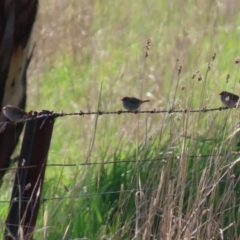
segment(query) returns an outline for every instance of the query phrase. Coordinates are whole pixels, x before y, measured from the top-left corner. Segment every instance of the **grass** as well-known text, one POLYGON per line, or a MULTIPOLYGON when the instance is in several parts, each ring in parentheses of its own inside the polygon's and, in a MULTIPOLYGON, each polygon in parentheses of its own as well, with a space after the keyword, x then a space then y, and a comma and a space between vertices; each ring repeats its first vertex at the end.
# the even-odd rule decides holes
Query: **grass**
MULTIPOLYGON (((39 239, 220 239, 240 239, 240 225, 238 217, 239 196, 239 154, 232 154, 238 151, 238 135, 230 141, 224 141, 235 130, 238 123, 239 111, 235 109, 225 111, 217 111, 204 113, 166 114, 128 114, 99 116, 67 117, 56 120, 48 162, 65 164, 90 162, 99 164, 82 167, 47 167, 42 197, 45 201, 41 206, 34 238, 39 239), (111 161, 116 163, 106 164, 111 161)), ((187 1, 179 0, 174 3, 170 2, 146 1, 140 0, 136 2, 122 1, 91 1, 87 0, 62 2, 41 0, 38 17, 33 34, 33 41, 37 41, 37 49, 29 71, 28 108, 36 110, 49 109, 66 112, 93 111, 98 108, 105 111, 119 110, 122 108, 120 99, 126 95, 152 99, 150 103, 143 104, 143 110, 162 109, 183 109, 212 108, 221 106, 218 93, 224 90, 239 92, 239 65, 234 63, 239 51, 239 11, 240 5, 237 0, 231 2, 187 1), (149 57, 145 58, 147 38, 151 38, 149 57), (231 77, 226 81, 228 73, 231 77), (102 89, 99 101, 101 84, 102 89)), ((0 199, 9 201, 11 182, 14 172, 10 171, 5 177, 0 199)), ((8 209, 8 204, 3 204, 1 212, 2 233, 8 209)))

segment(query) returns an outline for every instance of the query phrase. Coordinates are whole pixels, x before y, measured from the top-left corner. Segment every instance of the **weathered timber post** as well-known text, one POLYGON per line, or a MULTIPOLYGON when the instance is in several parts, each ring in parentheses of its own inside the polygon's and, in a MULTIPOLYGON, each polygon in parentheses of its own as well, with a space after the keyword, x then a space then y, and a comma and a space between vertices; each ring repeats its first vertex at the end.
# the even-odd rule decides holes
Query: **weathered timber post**
POLYGON ((40 205, 40 199, 42 190, 47 159, 54 123, 54 117, 45 111, 37 115, 44 115, 49 116, 45 118, 40 118, 28 121, 26 127, 21 152, 15 177, 11 200, 9 213, 6 222, 6 227, 4 239, 7 240, 20 239, 29 240, 33 239, 34 228, 36 223, 38 212, 40 205))

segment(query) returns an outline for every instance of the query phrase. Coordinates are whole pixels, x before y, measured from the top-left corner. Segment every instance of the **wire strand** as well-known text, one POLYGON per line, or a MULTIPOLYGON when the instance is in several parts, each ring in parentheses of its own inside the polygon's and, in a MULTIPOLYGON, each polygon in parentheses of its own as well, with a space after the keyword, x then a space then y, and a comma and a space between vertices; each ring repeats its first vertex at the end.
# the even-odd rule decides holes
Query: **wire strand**
MULTIPOLYGON (((78 112, 68 113, 64 113, 63 111, 59 113, 56 113, 52 111, 44 110, 41 112, 35 112, 31 111, 32 116, 28 116, 27 118, 20 121, 18 122, 25 122, 37 119, 48 118, 56 118, 70 116, 75 116, 96 115, 107 115, 134 114, 142 114, 146 113, 155 114, 161 114, 166 113, 170 114, 179 113, 203 113, 215 111, 220 111, 232 109, 237 107, 219 107, 215 108, 210 108, 194 109, 190 110, 186 108, 184 108, 176 110, 172 109, 166 110, 155 110, 157 109, 142 111, 125 111, 121 110, 115 111, 100 111, 102 110, 97 111, 89 112, 91 111, 85 112, 81 110, 78 112)), ((6 122, 0 122, 0 124, 3 123, 10 123, 5 121, 6 122)))

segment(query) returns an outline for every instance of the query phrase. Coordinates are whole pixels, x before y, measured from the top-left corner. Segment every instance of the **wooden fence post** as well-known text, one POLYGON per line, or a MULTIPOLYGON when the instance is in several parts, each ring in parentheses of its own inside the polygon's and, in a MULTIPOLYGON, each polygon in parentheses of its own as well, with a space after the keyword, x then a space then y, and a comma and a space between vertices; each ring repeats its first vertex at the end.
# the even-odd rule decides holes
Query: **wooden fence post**
POLYGON ((6 227, 4 239, 7 240, 20 239, 29 240, 33 239, 34 228, 36 223, 38 212, 40 205, 40 201, 44 178, 45 170, 52 134, 54 122, 54 118, 51 113, 46 111, 37 115, 46 115, 46 118, 39 118, 28 121, 27 122, 23 140, 22 147, 14 182, 11 199, 9 213, 6 222, 6 227))

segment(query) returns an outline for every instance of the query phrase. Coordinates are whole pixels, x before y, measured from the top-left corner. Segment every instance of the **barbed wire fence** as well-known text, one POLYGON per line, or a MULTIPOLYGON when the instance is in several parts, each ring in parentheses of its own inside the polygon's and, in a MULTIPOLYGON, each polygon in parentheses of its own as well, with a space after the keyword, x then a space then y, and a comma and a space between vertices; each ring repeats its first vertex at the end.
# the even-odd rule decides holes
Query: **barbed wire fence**
MULTIPOLYGON (((73 116, 97 115, 110 115, 131 114, 142 114, 146 113, 155 114, 161 114, 166 113, 170 114, 179 113, 203 113, 215 111, 221 111, 233 109, 236 109, 236 107, 226 107, 206 108, 205 107, 201 109, 189 109, 185 108, 181 109, 157 110, 157 109, 141 111, 127 111, 123 110, 113 111, 84 111, 80 110, 79 112, 66 113, 62 111, 62 112, 58 113, 48 110, 42 110, 40 116, 38 111, 31 111, 29 112, 30 116, 18 122, 25 122, 30 121, 35 119, 39 119, 51 117, 56 118, 60 117, 73 116)), ((6 123, 4 122, 0 122, 1 123, 6 123)))
MULTIPOLYGON (((223 111, 232 109, 237 107, 218 107, 216 108, 205 108, 192 110, 187 108, 181 109, 157 110, 136 111, 132 112, 120 110, 116 111, 83 111, 68 113, 63 112, 57 113, 52 111, 44 110, 40 112, 31 111, 28 115, 28 117, 19 122, 27 122, 20 156, 18 160, 18 166, 5 169, 0 169, 0 171, 16 171, 11 200, 0 201, 3 204, 10 204, 10 209, 6 223, 6 228, 13 236, 17 236, 17 232, 20 225, 24 226, 26 234, 31 234, 34 230, 40 205, 48 201, 52 201, 68 199, 73 197, 69 196, 57 197, 41 197, 41 192, 43 184, 45 171, 46 167, 76 167, 81 166, 117 164, 130 163, 138 163, 162 161, 166 161, 167 156, 160 158, 141 159, 137 162, 134 160, 127 160, 100 162, 92 162, 68 164, 57 163, 53 164, 47 164, 47 157, 50 145, 54 122, 55 119, 68 116, 109 115, 113 114, 117 115, 126 114, 169 114, 180 113, 184 114, 193 113, 205 113, 215 111, 223 111), (21 212, 17 218, 16 213, 20 207, 21 212), (44 146, 39 145, 44 139, 46 139, 44 146), (23 218, 25 222, 21 222, 23 218)), ((129 193, 134 193, 141 190, 154 190, 158 187, 157 187, 137 189, 137 188, 113 191, 99 192, 93 193, 83 192, 73 198, 78 198, 97 196, 110 194, 129 193)), ((240 152, 231 152, 226 154, 196 155, 190 155, 185 157, 190 158, 207 159, 211 157, 226 157, 230 155, 240 155, 240 152)), ((0 122, 0 135, 2 133, 8 124, 16 124, 9 122, 0 122)), ((168 158, 180 158, 180 156, 171 156, 168 158)))
MULTIPOLYGON (((81 110, 78 112, 67 113, 63 112, 57 113, 53 111, 46 110, 42 110, 41 112, 34 111, 30 111, 28 117, 17 122, 22 123, 38 119, 46 119, 50 118, 50 117, 55 119, 60 117, 75 116, 80 116, 97 115, 101 116, 102 115, 110 115, 131 114, 143 114, 147 113, 152 114, 161 114, 168 113, 166 114, 183 113, 204 113, 216 111, 221 111, 233 109, 236 109, 235 105, 234 107, 225 107, 207 108, 205 107, 201 109, 190 109, 184 108, 175 110, 175 109, 164 110, 160 110, 152 109, 154 110, 136 111, 126 111, 122 110, 114 111, 92 111, 94 112, 88 111, 83 111, 81 110)), ((7 124, 15 124, 8 121, 3 121, 5 122, 0 122, 0 135, 5 129, 7 124)), ((43 121, 43 125, 44 123, 46 121, 43 121)))

